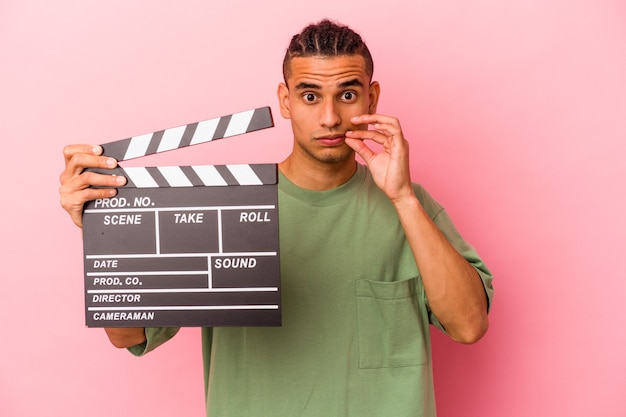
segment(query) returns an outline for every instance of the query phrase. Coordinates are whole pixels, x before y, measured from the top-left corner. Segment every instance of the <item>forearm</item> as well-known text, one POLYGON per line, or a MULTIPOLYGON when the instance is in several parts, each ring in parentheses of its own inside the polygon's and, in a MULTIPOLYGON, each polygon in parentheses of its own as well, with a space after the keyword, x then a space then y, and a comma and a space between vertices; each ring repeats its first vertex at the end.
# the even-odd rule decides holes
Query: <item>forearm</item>
POLYGON ((430 218, 415 195, 411 184, 408 154, 408 141, 404 138, 399 122, 396 118, 374 114, 366 114, 350 119, 355 125, 364 124, 372 125, 374 129, 347 131, 345 143, 357 152, 368 166, 375 182, 393 203, 397 211, 419 270, 431 309, 451 337, 459 342, 470 343, 477 341, 486 331, 488 326, 487 311, 487 298, 478 272, 460 255, 430 218), (383 151, 376 153, 365 144, 364 140, 371 140, 383 146, 383 151))
POLYGON ((145 328, 105 328, 105 331, 109 339, 114 346, 118 348, 127 348, 142 343, 146 341, 145 328))
POLYGON ((409 244, 418 266, 430 307, 451 338, 461 343, 472 343, 480 339, 488 329, 487 300, 483 285, 478 273, 458 252, 448 241, 424 210, 414 195, 394 202, 397 211, 409 244))

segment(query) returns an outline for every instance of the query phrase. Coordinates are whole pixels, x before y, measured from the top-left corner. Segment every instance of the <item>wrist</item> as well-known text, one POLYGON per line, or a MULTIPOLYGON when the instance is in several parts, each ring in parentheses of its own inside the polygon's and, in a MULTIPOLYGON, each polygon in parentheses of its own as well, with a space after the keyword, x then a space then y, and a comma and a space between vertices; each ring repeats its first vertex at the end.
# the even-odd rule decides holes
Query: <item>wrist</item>
POLYGON ((397 197, 392 199, 391 200, 395 208, 399 211, 404 210, 408 210, 412 211, 422 209, 422 205, 421 204, 414 193, 411 188, 411 192, 397 197))

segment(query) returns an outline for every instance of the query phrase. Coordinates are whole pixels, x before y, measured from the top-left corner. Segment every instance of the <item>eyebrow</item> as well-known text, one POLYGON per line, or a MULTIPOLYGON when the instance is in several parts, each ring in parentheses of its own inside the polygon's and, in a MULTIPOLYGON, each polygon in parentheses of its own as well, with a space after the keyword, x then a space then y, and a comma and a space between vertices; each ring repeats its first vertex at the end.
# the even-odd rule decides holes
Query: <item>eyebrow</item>
POLYGON ((339 84, 339 87, 342 88, 353 86, 358 86, 363 87, 363 83, 358 79, 353 79, 339 84))
MULTIPOLYGON (((322 86, 312 83, 302 82, 297 84, 295 88, 297 90, 307 89, 320 90, 322 86)), ((363 87, 363 83, 358 79, 354 79, 343 82, 338 85, 339 88, 344 88, 352 86, 358 86, 363 87)))
POLYGON ((296 90, 305 89, 314 89, 318 90, 321 89, 321 86, 311 83, 302 82, 298 84, 297 84, 295 88, 296 90))

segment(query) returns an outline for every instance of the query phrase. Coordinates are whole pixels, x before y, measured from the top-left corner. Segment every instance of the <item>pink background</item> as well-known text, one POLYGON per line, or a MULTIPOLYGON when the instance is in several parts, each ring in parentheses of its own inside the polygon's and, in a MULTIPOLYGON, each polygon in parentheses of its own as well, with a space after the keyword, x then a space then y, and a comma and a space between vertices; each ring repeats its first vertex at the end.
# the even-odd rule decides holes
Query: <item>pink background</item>
POLYGON ((291 148, 289 124, 279 116, 275 97, 283 51, 291 35, 309 22, 328 15, 356 27, 368 42, 376 60, 375 78, 383 85, 379 112, 399 117, 410 143, 413 180, 423 183, 447 208, 461 231, 478 249, 496 276, 496 295, 489 334, 475 346, 458 346, 433 330, 437 400, 441 416, 626 416, 626 357, 624 244, 626 120, 626 5, 623 0, 400 1, 366 2, 327 0, 305 3, 277 1, 178 1, 174 7, 151 1, 45 1, 5 0, 0 3, 0 153, 2 161, 0 336, 0 415, 9 417, 52 416, 204 416, 199 329, 184 329, 173 341, 141 360, 110 346, 102 330, 84 328, 81 234, 58 205, 58 177, 63 165, 61 151, 64 144, 80 142, 100 143, 265 105, 273 106, 277 128, 136 162, 141 165, 280 161, 291 148))

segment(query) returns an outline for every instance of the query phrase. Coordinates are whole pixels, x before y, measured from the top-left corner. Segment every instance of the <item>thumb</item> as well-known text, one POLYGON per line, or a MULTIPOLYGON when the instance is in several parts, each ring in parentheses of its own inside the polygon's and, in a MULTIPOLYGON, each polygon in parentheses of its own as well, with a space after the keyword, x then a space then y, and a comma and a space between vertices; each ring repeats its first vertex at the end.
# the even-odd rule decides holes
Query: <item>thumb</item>
POLYGON ((352 149, 368 164, 374 158, 376 154, 361 140, 350 138, 345 138, 345 143, 352 149))

